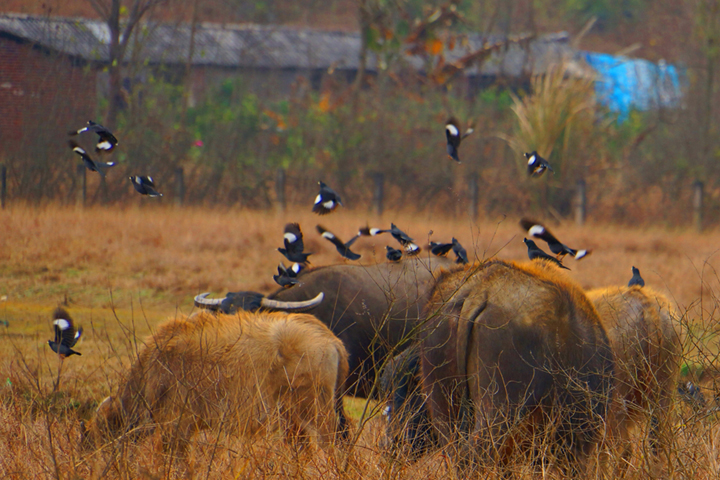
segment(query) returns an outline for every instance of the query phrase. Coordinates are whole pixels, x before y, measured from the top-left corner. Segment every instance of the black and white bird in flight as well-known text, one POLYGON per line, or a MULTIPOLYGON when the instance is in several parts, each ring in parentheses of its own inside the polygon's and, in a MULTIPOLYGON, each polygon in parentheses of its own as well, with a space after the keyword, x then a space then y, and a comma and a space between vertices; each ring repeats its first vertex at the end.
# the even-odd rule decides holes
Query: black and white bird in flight
MULTIPOLYGON (((414 255, 418 254, 422 249, 418 245, 414 243, 413 239, 404 232, 397 227, 394 223, 391 223, 391 227, 389 231, 394 238, 404 247, 406 254, 410 255, 414 255)), ((388 230, 384 231, 387 232, 388 230)))
POLYGON ((88 170, 92 171, 97 172, 104 177, 107 169, 116 165, 115 162, 102 162, 96 161, 91 158, 86 151, 75 142, 70 139, 69 144, 70 148, 78 155, 80 156, 84 164, 88 170))
POLYGON ((358 232, 358 235, 363 236, 375 236, 384 233, 388 232, 388 230, 384 230, 377 228, 372 228, 368 226, 364 227, 361 227, 358 232))
POLYGON ((338 205, 343 206, 340 196, 333 190, 320 180, 319 182, 320 190, 316 198, 312 211, 320 215, 328 214, 335 210, 338 205))
POLYGON ((78 135, 85 132, 92 132, 97 134, 99 138, 96 147, 96 152, 102 152, 109 153, 117 146, 118 142, 115 136, 105 127, 90 120, 89 120, 86 126, 78 130, 69 132, 70 136, 78 135))
POLYGON ((637 285, 641 287, 645 287, 645 282, 643 278, 641 277, 640 272, 636 267, 632 266, 632 271, 633 275, 631 279, 628 284, 628 287, 633 287, 631 286, 637 285))
POLYGON ((534 241, 526 239, 525 237, 524 241, 527 246, 528 250, 528 256, 530 260, 540 259, 549 261, 555 264, 561 268, 570 270, 569 268, 564 266, 558 259, 549 255, 542 250, 536 245, 534 241))
POLYGON ((457 240, 454 236, 452 239, 452 249, 455 254, 457 258, 456 263, 467 264, 469 263, 466 250, 462 246, 457 240))
POLYGON ((319 234, 324 238, 333 243, 340 255, 350 260, 358 260, 362 256, 349 250, 352 245, 360 236, 359 234, 355 236, 347 242, 345 244, 331 232, 320 225, 317 225, 316 228, 319 234))
MULTIPOLYGON (((401 245, 406 246, 414 241, 404 232, 397 227, 394 223, 391 223, 391 228, 389 231, 391 234, 401 245)), ((387 232, 388 230, 383 231, 387 232)))
POLYGON ((155 189, 155 185, 152 177, 148 176, 142 176, 136 175, 129 177, 136 191, 143 195, 146 195, 150 197, 163 197, 162 193, 160 193, 155 189))
POLYGON ((393 247, 387 246, 386 247, 386 257, 389 261, 393 262, 397 262, 401 260, 403 254, 402 250, 391 248, 393 247))
POLYGON ((299 263, 294 263, 288 268, 281 262, 278 267, 278 274, 273 276, 274 281, 279 285, 285 288, 293 287, 298 281, 297 276, 303 268, 299 263))
POLYGON ((422 250, 419 246, 413 243, 413 239, 400 229, 393 223, 391 223, 391 228, 385 230, 377 228, 363 227, 359 229, 358 236, 374 236, 385 233, 390 233, 404 248, 406 254, 411 255, 416 255, 422 250))
POLYGON ((546 168, 554 173, 554 171, 547 161, 539 155, 535 151, 528 153, 523 153, 528 162, 527 166, 528 170, 528 174, 535 177, 539 177, 545 172, 546 168))
POLYGON ((566 255, 571 255, 578 261, 592 253, 592 249, 584 249, 576 250, 569 247, 562 243, 544 226, 538 222, 524 218, 519 221, 521 226, 531 237, 540 239, 546 242, 551 252, 555 254, 558 258, 562 258, 566 255))
POLYGON ((445 129, 447 144, 447 154, 454 160, 459 163, 461 163, 458 154, 458 149, 463 139, 474 131, 473 127, 469 127, 462 133, 458 122, 453 116, 446 123, 445 129))
POLYGON ((284 229, 284 234, 283 238, 284 242, 284 248, 278 248, 278 251, 286 257, 290 262, 303 264, 308 263, 308 257, 313 253, 304 253, 304 249, 303 236, 298 223, 287 223, 284 229))
POLYGON ((62 308, 57 308, 53 315, 54 340, 48 340, 48 344, 53 352, 57 353, 62 359, 72 355, 81 355, 81 353, 72 350, 82 335, 83 331, 81 327, 75 330, 74 324, 70 316, 66 310, 62 308))

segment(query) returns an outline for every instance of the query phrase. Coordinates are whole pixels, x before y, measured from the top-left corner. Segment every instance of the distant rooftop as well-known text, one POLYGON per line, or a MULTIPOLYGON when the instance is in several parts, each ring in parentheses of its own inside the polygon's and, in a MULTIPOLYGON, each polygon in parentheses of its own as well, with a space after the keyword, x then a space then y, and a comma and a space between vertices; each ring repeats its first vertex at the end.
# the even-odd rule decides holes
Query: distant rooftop
MULTIPOLYGON (((320 69, 357 70, 359 63, 360 33, 334 32, 278 26, 240 25, 201 23, 196 25, 192 65, 233 68, 320 69)), ((91 62, 109 63, 109 29, 104 22, 92 19, 3 14, 0 17, 0 36, 11 37, 91 62)), ((512 44, 506 51, 495 53, 480 68, 474 67, 465 72, 469 75, 497 75, 518 76, 540 73, 563 57, 577 54, 569 47, 569 34, 562 32, 540 36, 531 41, 526 50, 512 44)), ((135 59, 153 64, 186 64, 190 48, 191 25, 186 23, 154 23, 146 22, 137 27, 129 44, 125 59, 135 59)), ((451 62, 481 47, 483 41, 495 42, 505 40, 501 37, 484 38, 479 34, 469 34, 467 42, 446 53, 446 61, 451 62)), ((424 64, 419 58, 407 56, 406 60, 420 70, 424 64)), ((368 70, 377 69, 374 55, 369 55, 368 70)))

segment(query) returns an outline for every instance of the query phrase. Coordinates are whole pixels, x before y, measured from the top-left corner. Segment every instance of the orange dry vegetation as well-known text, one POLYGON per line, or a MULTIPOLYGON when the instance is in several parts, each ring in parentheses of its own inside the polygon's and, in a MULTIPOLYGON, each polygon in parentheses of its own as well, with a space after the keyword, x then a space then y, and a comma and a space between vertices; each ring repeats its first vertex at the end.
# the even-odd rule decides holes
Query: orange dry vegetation
MULTIPOLYGON (((380 408, 371 402, 363 419, 364 400, 347 400, 361 434, 351 456, 339 451, 323 452, 315 448, 298 452, 272 435, 249 443, 212 432, 199 434, 188 461, 180 461, 155 447, 154 438, 86 454, 78 447, 80 419, 88 419, 98 402, 112 391, 138 349, 138 342, 166 318, 192 311, 192 296, 208 290, 217 295, 239 290, 274 291, 272 276, 282 256, 275 249, 282 245, 282 228, 287 221, 300 222, 314 266, 343 262, 332 245, 318 236, 314 227, 318 222, 346 241, 364 224, 387 228, 392 220, 424 247, 430 234, 436 242, 458 237, 471 258, 482 259, 496 255, 503 259, 526 260, 523 235, 516 218, 487 218, 479 221, 419 214, 387 213, 381 218, 344 208, 328 217, 317 217, 306 209, 284 212, 174 208, 144 202, 142 208, 94 208, 90 209, 14 207, 0 211, 0 299, 0 319, 9 322, 0 331, 0 477, 101 478, 173 478, 177 476, 223 478, 307 477, 312 478, 446 478, 455 475, 444 457, 432 454, 414 465, 403 458, 387 463, 376 443, 384 421, 377 414, 380 408), (86 333, 77 348, 84 356, 67 359, 60 371, 58 360, 45 344, 52 335, 50 312, 62 301, 86 333)), ((594 253, 583 261, 566 260, 571 275, 585 288, 628 283, 632 265, 639 267, 648 285, 668 296, 683 315, 679 328, 694 332, 685 348, 686 362, 709 368, 715 362, 718 282, 717 233, 697 234, 680 230, 616 228, 610 225, 547 225, 572 248, 594 248, 594 253)), ((715 444, 719 439, 714 416, 689 414, 678 425, 671 443, 671 471, 706 478, 717 478, 715 444)), ((360 264, 385 262, 385 245, 398 246, 389 235, 360 239, 352 249, 363 255, 360 264)), ((640 455, 635 455, 630 473, 641 479, 650 474, 640 455)))

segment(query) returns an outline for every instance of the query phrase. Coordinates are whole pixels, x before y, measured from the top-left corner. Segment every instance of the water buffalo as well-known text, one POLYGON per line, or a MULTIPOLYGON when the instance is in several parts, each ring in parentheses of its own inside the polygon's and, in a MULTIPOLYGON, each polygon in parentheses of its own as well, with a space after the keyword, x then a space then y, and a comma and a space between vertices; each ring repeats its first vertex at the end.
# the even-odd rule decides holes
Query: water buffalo
POLYGON ((389 353, 402 350, 418 326, 418 320, 436 276, 436 272, 440 267, 449 268, 455 264, 450 259, 439 257, 425 257, 405 260, 397 263, 382 263, 370 266, 352 265, 337 265, 305 270, 298 275, 298 285, 288 289, 280 289, 267 297, 255 292, 230 293, 223 299, 206 299, 205 294, 195 297, 196 305, 207 308, 219 309, 227 313, 240 309, 255 310, 259 308, 278 309, 304 309, 325 323, 343 342, 349 354, 350 374, 348 378, 348 390, 350 394, 367 397, 372 391, 376 375, 376 368, 382 365, 389 353))
POLYGON ((460 460, 474 458, 486 465, 497 464, 505 468, 514 454, 528 452, 534 462, 554 457, 562 468, 577 469, 600 437, 607 411, 612 386, 613 356, 608 339, 595 308, 581 289, 556 267, 540 260, 522 264, 494 260, 484 263, 458 268, 442 275, 433 290, 424 315, 428 322, 426 335, 421 344, 421 365, 423 386, 431 419, 442 445, 460 445, 460 460))
POLYGON ((384 449, 414 457, 418 457, 437 443, 427 411, 425 397, 422 393, 422 383, 420 375, 420 352, 419 345, 415 344, 394 357, 386 365, 380 379, 380 394, 387 402, 383 412, 387 423, 384 437, 381 441, 381 445, 384 449))
POLYGON ((194 432, 206 428, 221 429, 228 433, 249 435, 278 422, 286 426, 292 438, 306 439, 309 433, 325 445, 336 434, 346 435, 342 402, 343 385, 348 371, 346 349, 324 324, 311 315, 276 312, 253 313, 241 312, 234 315, 217 315, 201 312, 190 316, 171 320, 160 326, 155 334, 146 341, 128 375, 118 388, 117 397, 109 397, 100 406, 83 435, 84 445, 91 446, 129 431, 145 432, 158 428, 166 445, 175 437, 183 450, 194 432))
POLYGON ((674 325, 675 312, 667 298, 649 288, 637 285, 630 287, 610 287, 595 289, 587 292, 588 297, 593 301, 610 340, 615 356, 615 383, 608 424, 608 433, 610 440, 619 441, 624 449, 623 456, 628 457, 630 453, 629 434, 633 426, 638 426, 642 420, 650 420, 650 439, 652 450, 657 450, 658 444, 669 425, 669 416, 679 371, 679 361, 681 350, 681 341, 674 325))

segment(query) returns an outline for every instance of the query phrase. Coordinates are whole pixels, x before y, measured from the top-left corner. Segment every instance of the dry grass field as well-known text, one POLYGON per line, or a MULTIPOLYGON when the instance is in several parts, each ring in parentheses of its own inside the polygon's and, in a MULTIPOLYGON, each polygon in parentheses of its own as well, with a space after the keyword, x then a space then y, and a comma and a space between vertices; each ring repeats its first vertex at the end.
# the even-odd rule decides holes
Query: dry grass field
MULTIPOLYGON (((474 259, 527 259, 518 218, 486 218, 478 222, 435 215, 388 213, 381 218, 351 210, 317 218, 306 209, 282 213, 235 210, 208 210, 147 205, 131 208, 99 208, 13 207, 0 212, 0 320, 8 323, 0 328, 0 478, 422 478, 453 478, 458 475, 442 454, 429 455, 414 463, 405 458, 387 459, 376 444, 384 424, 377 405, 357 399, 346 399, 358 435, 353 450, 308 448, 298 450, 281 442, 275 433, 251 441, 226 437, 212 431, 196 435, 188 458, 180 460, 159 448, 152 437, 136 443, 124 442, 86 453, 79 446, 80 420, 89 418, 100 400, 110 394, 142 341, 162 320, 193 310, 192 296, 205 291, 222 296, 228 291, 253 290, 268 293, 276 288, 271 276, 282 257, 275 249, 282 244, 282 228, 287 221, 300 221, 314 266, 344 262, 332 245, 319 237, 314 228, 319 222, 346 241, 364 224, 386 227, 393 221, 424 247, 429 239, 448 242, 455 235, 474 259), (77 349, 84 355, 67 359, 62 366, 46 344, 52 336, 51 311, 63 303, 86 332, 77 349)), ((719 478, 720 431, 714 411, 714 366, 718 349, 716 331, 720 293, 720 234, 653 228, 632 229, 593 225, 547 224, 571 248, 594 248, 594 253, 581 262, 566 260, 570 273, 584 288, 628 283, 633 265, 640 269, 648 285, 668 296, 682 315, 678 325, 686 340, 683 362, 692 376, 702 367, 708 408, 696 411, 678 402, 678 418, 659 465, 652 465, 639 447, 628 469, 628 478, 719 478)), ((385 262, 385 245, 395 245, 388 235, 360 239, 352 249, 363 255, 360 264, 385 262)))

